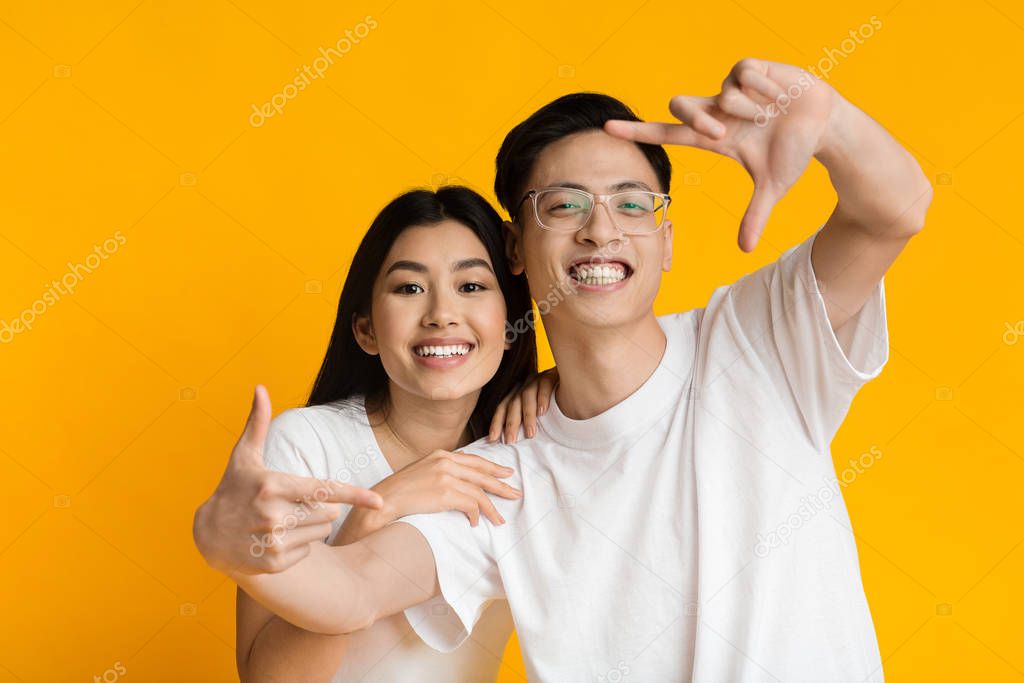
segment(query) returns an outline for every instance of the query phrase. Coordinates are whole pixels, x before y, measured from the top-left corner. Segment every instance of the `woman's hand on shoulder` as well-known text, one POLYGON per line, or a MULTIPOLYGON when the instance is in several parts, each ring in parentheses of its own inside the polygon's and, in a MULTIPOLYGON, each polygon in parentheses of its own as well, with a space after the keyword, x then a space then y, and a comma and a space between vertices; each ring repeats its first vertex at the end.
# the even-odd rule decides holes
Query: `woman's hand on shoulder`
POLYGON ((477 526, 481 514, 496 526, 505 523, 487 493, 514 500, 522 497, 522 492, 500 480, 514 474, 514 470, 473 454, 436 450, 423 458, 408 465, 380 482, 370 489, 380 494, 384 502, 383 508, 376 510, 354 508, 345 521, 333 544, 342 545, 354 542, 404 516, 422 513, 432 513, 457 510, 464 513, 472 526, 477 526))
POLYGON ((488 436, 488 441, 495 442, 503 436, 505 443, 514 443, 521 425, 527 438, 531 438, 537 434, 537 417, 544 414, 548 409, 552 395, 558 383, 557 368, 552 368, 534 376, 518 389, 514 390, 500 402, 494 414, 488 436))

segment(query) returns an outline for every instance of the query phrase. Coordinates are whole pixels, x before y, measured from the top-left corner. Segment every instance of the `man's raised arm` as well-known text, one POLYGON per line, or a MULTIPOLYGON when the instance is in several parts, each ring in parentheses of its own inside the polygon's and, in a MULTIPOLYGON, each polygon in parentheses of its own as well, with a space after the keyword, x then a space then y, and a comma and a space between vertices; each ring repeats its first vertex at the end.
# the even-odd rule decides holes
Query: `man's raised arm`
POLYGON ((825 166, 838 195, 838 204, 815 241, 811 259, 833 330, 838 329, 859 311, 908 240, 922 229, 933 189, 914 158, 873 119, 843 98, 833 87, 797 66, 746 58, 735 65, 723 82, 721 92, 714 97, 676 96, 670 101, 670 111, 682 124, 609 121, 604 129, 610 134, 640 142, 692 146, 728 156, 742 164, 754 180, 754 192, 740 225, 738 243, 745 252, 753 250, 774 206, 802 174, 813 156, 825 166))

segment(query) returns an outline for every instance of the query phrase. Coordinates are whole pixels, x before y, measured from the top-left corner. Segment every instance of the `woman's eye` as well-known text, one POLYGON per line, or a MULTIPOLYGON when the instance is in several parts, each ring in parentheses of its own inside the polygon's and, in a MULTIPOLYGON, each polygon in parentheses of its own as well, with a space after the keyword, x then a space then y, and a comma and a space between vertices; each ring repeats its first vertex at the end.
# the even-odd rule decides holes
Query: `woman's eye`
POLYGON ((396 293, 405 294, 415 294, 424 291, 420 285, 412 283, 407 283, 399 286, 395 291, 396 293))
POLYGON ((472 282, 462 285, 461 290, 469 293, 473 293, 483 291, 487 288, 481 283, 472 282))

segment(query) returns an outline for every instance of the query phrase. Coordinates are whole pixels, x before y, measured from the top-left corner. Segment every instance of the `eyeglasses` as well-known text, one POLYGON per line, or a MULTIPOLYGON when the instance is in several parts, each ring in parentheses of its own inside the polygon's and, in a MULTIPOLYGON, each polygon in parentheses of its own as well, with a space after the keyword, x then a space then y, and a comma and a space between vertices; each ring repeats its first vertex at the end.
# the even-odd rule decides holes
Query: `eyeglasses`
POLYGON ((531 190, 525 195, 516 208, 517 213, 526 199, 532 199, 535 218, 540 227, 550 231, 567 233, 576 232, 585 226, 590 219, 597 204, 603 204, 616 228, 624 234, 644 234, 657 232, 663 225, 671 199, 667 194, 636 190, 607 194, 595 194, 575 188, 552 187, 531 190))

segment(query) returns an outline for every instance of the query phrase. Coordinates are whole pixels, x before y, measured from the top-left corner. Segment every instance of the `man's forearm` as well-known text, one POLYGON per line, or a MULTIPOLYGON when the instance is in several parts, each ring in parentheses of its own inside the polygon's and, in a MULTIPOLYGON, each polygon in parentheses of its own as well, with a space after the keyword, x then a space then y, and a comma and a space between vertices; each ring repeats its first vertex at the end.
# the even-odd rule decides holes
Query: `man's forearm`
MULTIPOLYGON (((256 637, 246 660, 244 683, 268 683, 285 680, 322 681, 328 683, 343 661, 348 635, 328 635, 309 631, 294 625, 276 615, 265 624, 256 637)), ((347 517, 340 530, 330 545, 337 547, 351 544, 382 528, 385 524, 375 516, 358 514, 362 510, 355 508, 347 517)))
POLYGON ((331 635, 349 633, 371 625, 377 616, 359 573, 353 569, 360 553, 366 551, 355 545, 336 548, 313 542, 307 557, 284 571, 272 574, 234 574, 230 577, 250 596, 288 622, 300 628, 317 633, 331 635))
POLYGON ((396 613, 432 598, 440 593, 432 550, 423 535, 410 524, 392 524, 356 543, 340 547, 328 546, 318 542, 310 544, 310 552, 305 558, 279 574, 231 575, 239 587, 263 606, 299 628, 327 635, 350 633, 371 626, 377 619, 396 613))
POLYGON ((922 228, 932 194, 932 188, 915 158, 879 124, 864 112, 835 92, 837 98, 821 147, 814 156, 826 167, 838 196, 838 205, 826 228, 837 226, 852 228, 874 237, 889 239, 910 237, 922 228))

